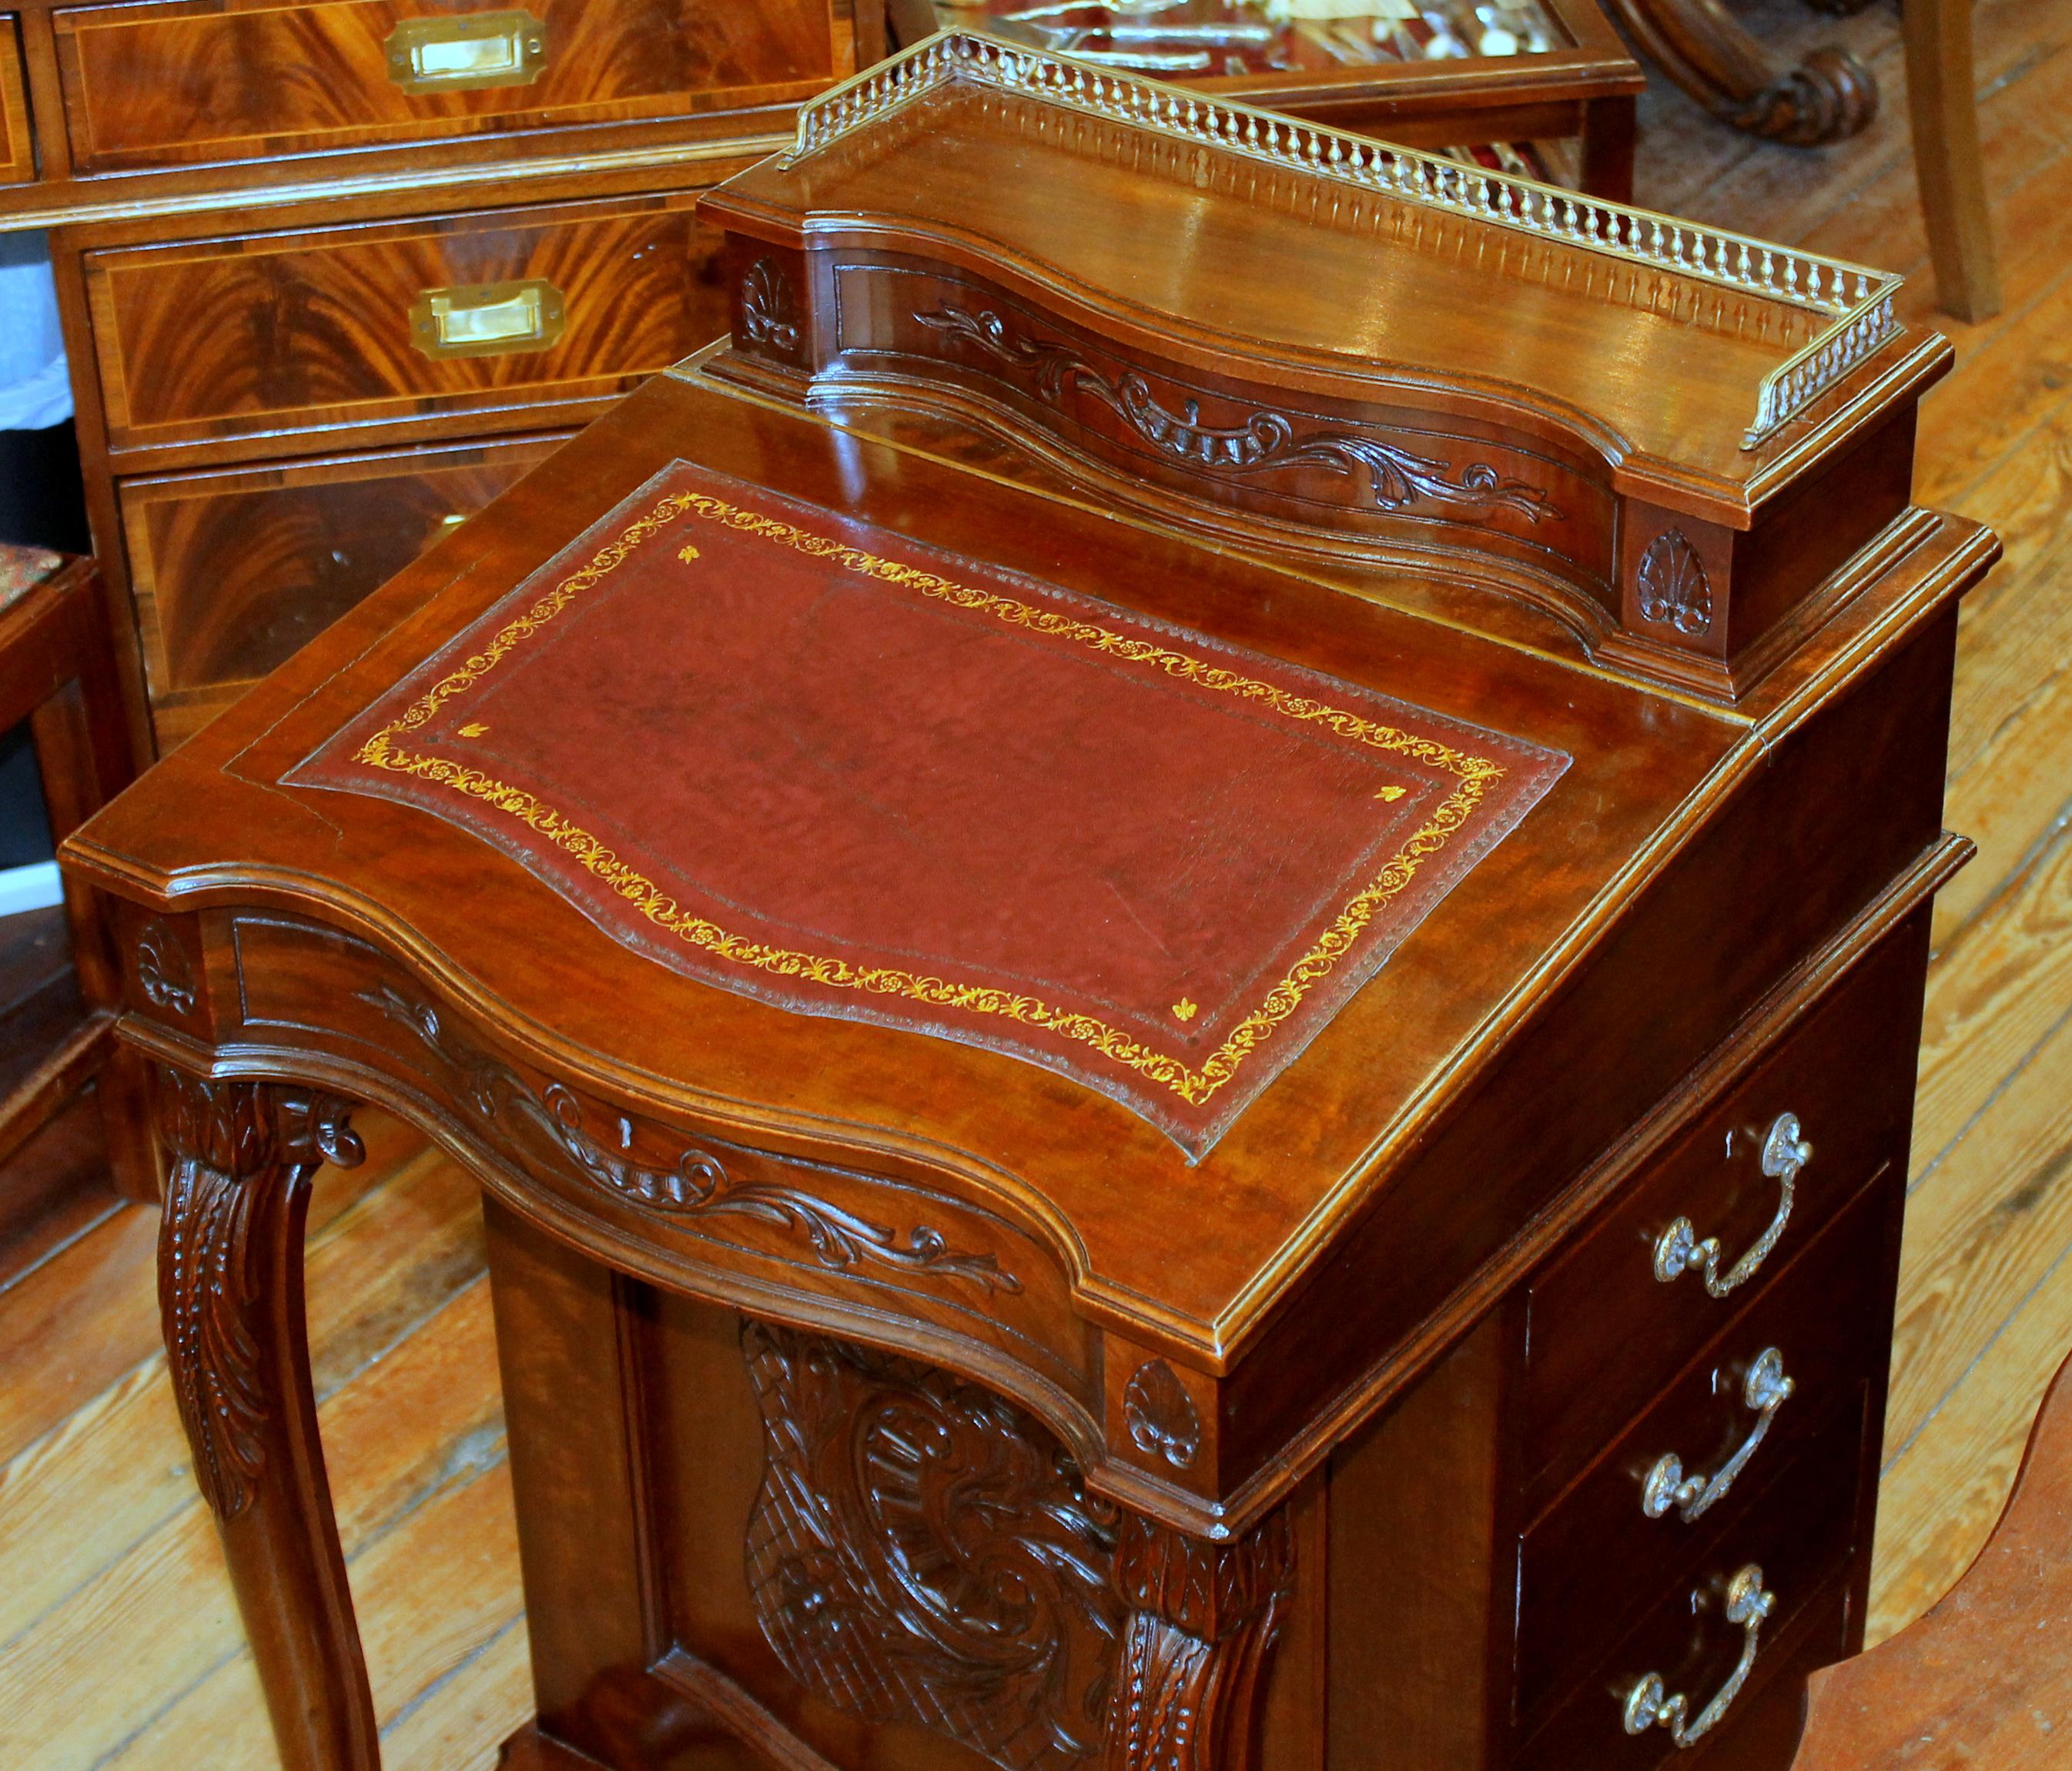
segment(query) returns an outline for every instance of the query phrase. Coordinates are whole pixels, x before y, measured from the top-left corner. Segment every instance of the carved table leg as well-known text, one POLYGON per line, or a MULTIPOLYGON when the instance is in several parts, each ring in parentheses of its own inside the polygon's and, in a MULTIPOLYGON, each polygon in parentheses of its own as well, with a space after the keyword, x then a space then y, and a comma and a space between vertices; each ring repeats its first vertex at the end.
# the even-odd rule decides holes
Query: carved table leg
POLYGON ((1819 145, 1858 134, 1876 116, 1877 86, 1868 68, 1845 51, 1833 48, 1816 49, 1796 68, 1779 72, 1758 43, 1735 20, 1721 0, 1611 0, 1614 9, 1646 54, 1686 93, 1713 114, 1751 134, 1795 146, 1819 145))
POLYGON ((171 1163, 159 1250, 159 1291, 168 1362, 199 1484, 216 1517, 286 1771, 380 1771, 379 1740, 324 1468, 309 1368, 302 1280, 302 1238, 311 1173, 323 1160, 351 1166, 364 1153, 346 1123, 346 1104, 302 1088, 247 1081, 205 1079, 160 1068, 158 1120, 171 1163))
POLYGON ((1290 1527, 1285 1511, 1275 1514, 1248 1537, 1234 1544, 1216 1544, 1185 1537, 1133 1516, 1124 1516, 1112 1580, 1128 1610, 1113 1698, 1104 1771, 1252 1771, 1265 1671, 1293 1573, 1290 1527))

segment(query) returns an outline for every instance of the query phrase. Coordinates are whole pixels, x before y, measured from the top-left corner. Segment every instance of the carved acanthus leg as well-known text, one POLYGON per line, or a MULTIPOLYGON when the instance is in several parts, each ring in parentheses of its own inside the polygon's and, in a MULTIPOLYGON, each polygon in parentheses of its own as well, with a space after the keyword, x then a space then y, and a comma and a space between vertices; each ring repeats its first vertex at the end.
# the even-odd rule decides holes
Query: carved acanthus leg
POLYGON ((158 1073, 158 1122, 170 1164, 159 1250, 159 1292, 169 1366, 200 1489, 215 1514, 286 1771, 379 1771, 378 1736, 326 1477, 310 1374, 303 1296, 302 1239, 310 1176, 322 1161, 351 1166, 364 1153, 346 1123, 346 1104, 302 1088, 245 1081, 204 1079, 162 1067, 158 1073))
POLYGON ((1782 71, 1719 0, 1611 0, 1614 10, 1646 54, 1686 93, 1713 114, 1747 132, 1792 146, 1812 146, 1841 140, 1863 129, 1876 115, 1879 96, 1874 77, 1864 64, 1840 48, 1816 49, 1797 68, 1782 71))
POLYGON ((1292 1540, 1287 1514, 1281 1511, 1235 1544, 1216 1544, 1188 1538, 1133 1516, 1124 1518, 1112 1581, 1128 1612, 1113 1692, 1104 1771, 1252 1771, 1264 1675, 1293 1575, 1292 1540))

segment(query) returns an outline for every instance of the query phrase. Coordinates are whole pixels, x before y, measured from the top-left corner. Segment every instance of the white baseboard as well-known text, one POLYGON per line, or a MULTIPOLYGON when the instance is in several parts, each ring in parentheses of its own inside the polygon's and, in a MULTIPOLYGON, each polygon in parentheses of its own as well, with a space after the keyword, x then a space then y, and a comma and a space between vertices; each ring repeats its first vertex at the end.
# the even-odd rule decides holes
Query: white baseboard
POLYGON ((61 878, 57 862, 52 861, 0 870, 0 917, 6 917, 55 906, 63 902, 61 878))

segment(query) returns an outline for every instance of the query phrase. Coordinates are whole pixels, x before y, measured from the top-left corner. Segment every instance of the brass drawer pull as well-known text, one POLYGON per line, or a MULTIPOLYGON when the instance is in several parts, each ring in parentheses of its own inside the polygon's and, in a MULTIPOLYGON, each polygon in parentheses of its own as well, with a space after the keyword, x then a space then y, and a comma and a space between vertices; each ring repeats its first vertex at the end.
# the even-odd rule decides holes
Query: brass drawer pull
POLYGON ((549 281, 536 280, 426 290, 410 309, 413 345, 434 360, 520 353, 547 348, 561 339, 566 323, 563 294, 549 281))
POLYGON ((1671 1283, 1687 1270, 1701 1273, 1707 1291, 1716 1298, 1724 1298, 1754 1275, 1781 1239, 1794 1207, 1796 1178, 1813 1155, 1813 1147, 1803 1138, 1797 1116, 1788 1112, 1780 1115, 1769 1129, 1760 1161, 1763 1175, 1780 1181, 1781 1200, 1775 1217, 1760 1238, 1723 1276, 1718 1269, 1722 1251, 1717 1237, 1699 1239, 1689 1218, 1678 1218, 1659 1238, 1654 1252, 1654 1273, 1659 1282, 1671 1283))
POLYGON ((473 14, 460 17, 411 18, 400 23, 384 43, 389 79, 405 92, 424 95, 530 84, 548 65, 547 36, 545 24, 528 11, 516 10, 473 14))
POLYGON ((1745 1629, 1745 1638, 1741 1658, 1733 1674, 1694 1721, 1687 1722, 1688 1700, 1682 1693, 1667 1696, 1660 1674, 1651 1673, 1634 1685, 1624 1704, 1624 1728, 1630 1736, 1638 1736, 1655 1724, 1667 1728, 1677 1748, 1688 1748, 1708 1732, 1721 1720, 1750 1676, 1758 1654, 1759 1629, 1774 1608, 1775 1596, 1765 1589, 1761 1568, 1752 1563, 1739 1570, 1727 1588, 1726 1621, 1745 1629))
POLYGON ((1774 1346, 1764 1350, 1749 1368, 1743 1387, 1743 1402, 1758 1417, 1753 1428, 1732 1457, 1710 1476, 1684 1476, 1680 1460, 1674 1452, 1661 1457, 1650 1472, 1642 1490, 1642 1510, 1651 1518, 1661 1518, 1674 1506, 1686 1522, 1695 1521, 1725 1497, 1765 1439, 1779 1407, 1794 1393, 1794 1382, 1786 1374, 1781 1350, 1774 1346))

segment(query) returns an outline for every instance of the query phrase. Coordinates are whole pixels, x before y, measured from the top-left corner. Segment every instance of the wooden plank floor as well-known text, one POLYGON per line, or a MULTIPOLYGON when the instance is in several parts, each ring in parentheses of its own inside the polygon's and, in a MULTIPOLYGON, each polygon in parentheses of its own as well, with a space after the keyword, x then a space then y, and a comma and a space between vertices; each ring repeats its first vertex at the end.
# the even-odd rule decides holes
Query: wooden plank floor
MULTIPOLYGON (((1980 859, 1944 894, 1931 980, 1873 1606, 1874 1634, 1916 1615, 1962 1571, 1997 1514, 2046 1379, 2072 1339, 2072 10, 2060 0, 1979 0, 1980 88, 2002 242, 2007 311, 1988 325, 1951 327, 1961 365, 1926 408, 1920 495, 1993 523, 2008 538, 2009 560, 1965 611, 1947 820, 1980 841, 1980 859)), ((0 1292, 0 1764, 18 1771, 269 1771, 271 1744, 209 1520, 194 1492, 157 1342, 150 1276, 155 1214, 132 1207, 104 1218, 0 1292)), ((373 1123, 365 1167, 322 1177, 313 1214, 308 1294, 323 1427, 390 1771, 477 1771, 528 1712, 524 1632, 477 1213, 469 1183, 397 1128, 373 1123)), ((1782 44, 1844 39, 1869 60, 1888 92, 1888 114, 1865 139, 1811 154, 1745 142, 1665 92, 1648 101, 1639 195, 1645 203, 1908 272, 1912 312, 1930 310, 1930 277, 1910 178, 1894 16, 1885 10, 1839 22, 1766 0, 1745 13, 1782 44)))

